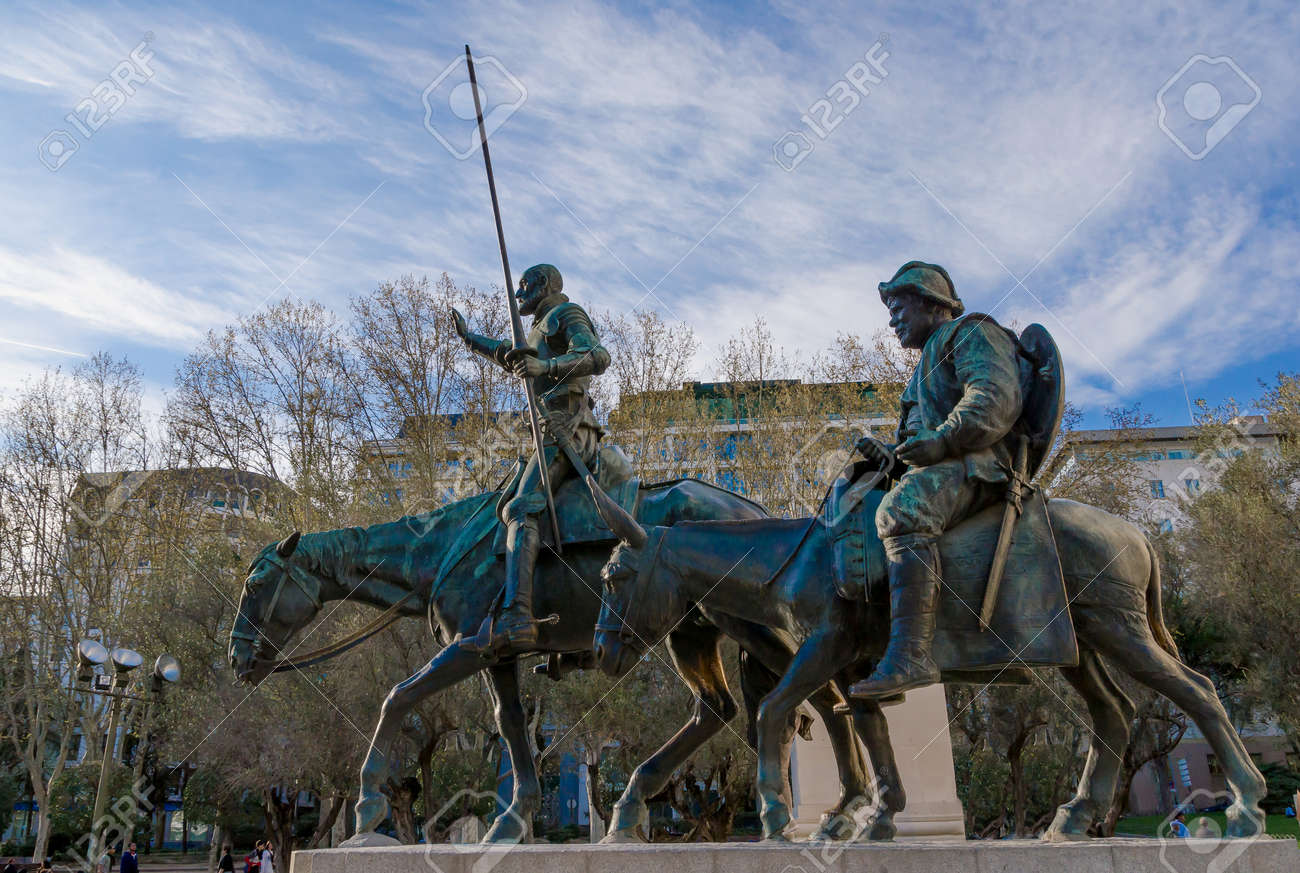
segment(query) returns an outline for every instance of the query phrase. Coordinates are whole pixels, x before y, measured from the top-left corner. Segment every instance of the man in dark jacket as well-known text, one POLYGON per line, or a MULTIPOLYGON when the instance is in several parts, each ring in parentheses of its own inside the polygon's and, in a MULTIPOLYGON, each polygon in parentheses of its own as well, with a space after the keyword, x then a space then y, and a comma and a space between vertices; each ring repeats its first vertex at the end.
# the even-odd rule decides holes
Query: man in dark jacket
POLYGON ((133 842, 128 845, 127 851, 123 854, 120 865, 120 873, 139 873, 139 866, 136 843, 133 842))
POLYGON ((875 522, 888 559, 891 628, 888 647, 872 675, 849 689, 854 697, 880 699, 940 681, 939 671, 930 654, 942 577, 937 542, 944 531, 1003 496, 1012 467, 1011 433, 1021 416, 1023 406, 1017 338, 985 314, 967 314, 946 271, 937 265, 913 261, 903 265, 889 282, 879 284, 879 295, 890 311, 890 325, 904 348, 921 350, 921 358, 902 396, 896 446, 890 447, 869 436, 858 443, 861 454, 884 465, 895 459, 908 467, 879 506, 875 522))

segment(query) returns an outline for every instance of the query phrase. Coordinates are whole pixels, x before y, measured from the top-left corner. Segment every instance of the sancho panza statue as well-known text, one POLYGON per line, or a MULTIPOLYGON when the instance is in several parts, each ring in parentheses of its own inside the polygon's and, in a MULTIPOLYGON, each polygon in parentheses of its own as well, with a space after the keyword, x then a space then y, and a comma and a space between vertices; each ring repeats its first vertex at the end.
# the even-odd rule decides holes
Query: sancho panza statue
MULTIPOLYGON (((463 315, 453 310, 457 332, 472 351, 491 359, 518 376, 534 380, 546 430, 545 455, 553 490, 575 473, 571 464, 557 444, 557 439, 567 440, 590 469, 594 466, 603 432, 593 413, 594 403, 589 395, 591 378, 606 371, 611 358, 601 345, 589 315, 562 293, 564 280, 556 267, 543 263, 525 270, 515 293, 521 315, 534 317, 525 350, 513 350, 510 341, 492 339, 469 331, 463 315)), ((539 518, 546 507, 536 455, 530 460, 513 497, 505 504, 504 519, 507 528, 506 585, 501 613, 494 627, 489 614, 479 635, 493 649, 525 649, 537 642, 537 623, 532 612, 534 568, 541 545, 539 518)))
POLYGON ((947 271, 937 265, 914 261, 903 265, 890 281, 879 284, 879 295, 890 311, 890 326, 904 348, 921 349, 920 360, 902 395, 896 446, 890 447, 868 436, 857 447, 866 458, 887 465, 892 455, 908 467, 880 505, 874 522, 886 550, 890 599, 890 637, 886 651, 870 677, 851 686, 851 695, 864 698, 883 698, 939 681, 940 673, 930 653, 942 577, 937 542, 942 533, 979 510, 1002 498, 1012 469, 1011 431, 1023 412, 1016 337, 986 314, 966 314, 947 271))

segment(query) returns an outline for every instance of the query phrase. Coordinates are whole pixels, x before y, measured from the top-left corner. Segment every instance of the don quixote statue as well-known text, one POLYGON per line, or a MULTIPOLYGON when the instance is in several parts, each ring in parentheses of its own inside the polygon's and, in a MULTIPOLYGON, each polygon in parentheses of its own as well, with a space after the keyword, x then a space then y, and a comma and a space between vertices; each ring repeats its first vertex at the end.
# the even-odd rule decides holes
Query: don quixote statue
POLYGON ((1262 834, 1265 784, 1230 723, 1210 681, 1183 664, 1162 618, 1159 563, 1140 529, 1097 508, 1046 496, 1030 483, 1057 437, 1066 389, 1060 355, 1047 330, 1033 324, 1017 336, 985 314, 967 312, 946 269, 932 263, 910 261, 877 288, 899 342, 921 356, 901 398, 896 440, 862 439, 858 459, 833 482, 817 516, 778 519, 744 496, 692 478, 643 486, 619 448, 602 442, 588 387, 610 364, 591 318, 565 296, 559 269, 543 263, 526 270, 514 292, 477 88, 472 87, 512 321, 509 341, 480 336, 453 310, 450 319, 468 346, 523 380, 532 448, 503 488, 386 524, 290 536, 263 549, 250 565, 230 638, 229 663, 249 683, 344 652, 404 616, 426 617, 440 651, 386 696, 361 772, 354 845, 394 842, 374 832, 388 816, 388 760, 402 720, 421 699, 486 670, 498 724, 513 767, 513 794, 483 840, 490 843, 529 842, 542 795, 520 696, 520 661, 544 655, 540 671, 560 680, 568 669, 598 667, 617 676, 633 668, 651 641, 664 638, 696 701, 686 725, 631 774, 604 841, 646 840, 649 802, 684 762, 738 713, 718 656, 724 636, 740 643, 742 683, 755 706, 758 794, 764 839, 780 841, 790 834, 789 743, 809 723, 800 706, 806 701, 819 712, 835 751, 842 794, 814 838, 862 841, 890 840, 906 801, 882 709, 935 682, 1031 683, 1038 669, 1058 669, 1086 702, 1093 732, 1081 783, 1044 834, 1047 840, 1083 839, 1112 802, 1135 708, 1110 673, 1117 668, 1173 701, 1194 720, 1218 758, 1231 793, 1226 836, 1262 834), (378 607, 382 615, 345 639, 296 659, 285 655, 292 640, 329 602, 347 598, 378 607), (876 776, 872 785, 857 742, 862 741, 876 776))

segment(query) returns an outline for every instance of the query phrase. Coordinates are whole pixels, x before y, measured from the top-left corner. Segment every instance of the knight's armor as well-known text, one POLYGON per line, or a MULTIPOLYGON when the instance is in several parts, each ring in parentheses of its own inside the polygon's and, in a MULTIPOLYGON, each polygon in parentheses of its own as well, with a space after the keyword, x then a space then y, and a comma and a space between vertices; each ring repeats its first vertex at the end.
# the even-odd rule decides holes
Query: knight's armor
MULTIPOLYGON (((569 443, 589 468, 593 470, 603 432, 594 415, 594 403, 589 394, 592 377, 606 371, 611 359, 601 345, 589 315, 562 293, 562 278, 555 266, 539 265, 525 270, 517 293, 522 313, 535 315, 525 343, 546 369, 533 380, 543 419, 545 439, 543 448, 553 490, 574 474, 573 466, 559 447, 560 439, 569 443)), ((542 541, 539 519, 546 507, 536 453, 529 461, 511 498, 504 504, 503 521, 506 526, 506 585, 500 616, 494 623, 490 616, 479 636, 491 648, 526 649, 537 641, 537 624, 532 611, 534 569, 542 541)), ((467 332, 464 339, 471 350, 508 368, 518 354, 509 342, 467 332)))

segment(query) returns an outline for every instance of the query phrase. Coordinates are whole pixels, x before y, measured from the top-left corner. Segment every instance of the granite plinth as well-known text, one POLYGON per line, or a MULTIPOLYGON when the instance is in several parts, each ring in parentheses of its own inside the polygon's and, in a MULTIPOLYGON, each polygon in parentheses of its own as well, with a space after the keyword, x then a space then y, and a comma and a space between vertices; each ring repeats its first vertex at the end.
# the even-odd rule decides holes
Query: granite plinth
POLYGON ((447 844, 298 851, 293 855, 291 873, 937 873, 1212 873, 1297 873, 1300 869, 1300 849, 1293 838, 1265 838, 1242 841, 1115 839, 1050 844, 1037 841, 920 841, 850 846, 816 843, 761 844, 757 843, 620 845, 527 845, 504 848, 447 844))

